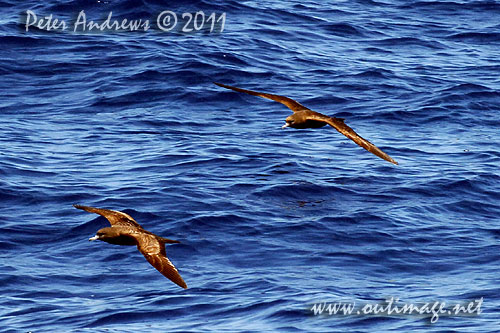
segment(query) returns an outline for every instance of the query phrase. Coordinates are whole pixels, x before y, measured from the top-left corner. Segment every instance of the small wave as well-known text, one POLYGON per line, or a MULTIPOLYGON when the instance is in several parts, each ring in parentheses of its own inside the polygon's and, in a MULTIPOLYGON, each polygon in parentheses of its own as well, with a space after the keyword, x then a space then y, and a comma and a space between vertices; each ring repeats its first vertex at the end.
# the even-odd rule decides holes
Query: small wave
POLYGON ((445 49, 446 47, 441 43, 437 41, 433 40, 426 40, 414 37, 399 37, 397 38, 390 38, 375 40, 374 44, 382 46, 398 47, 419 46, 432 49, 445 49))
POLYGON ((468 32, 466 33, 459 33, 447 36, 446 38, 455 41, 473 42, 478 43, 496 43, 500 42, 500 33, 492 32, 487 33, 475 32, 468 32))
POLYGON ((364 30, 363 32, 361 28, 358 28, 351 24, 345 23, 330 23, 326 24, 322 24, 321 26, 324 31, 328 34, 344 37, 354 37, 352 36, 360 37, 365 35, 364 30))
POLYGON ((363 71, 357 74, 354 74, 354 76, 365 78, 384 79, 386 79, 394 76, 393 72, 389 70, 381 68, 373 68, 375 69, 371 69, 363 71))
POLYGON ((491 91, 491 89, 485 86, 477 84, 471 83, 461 83, 442 90, 444 92, 467 92, 465 93, 472 92, 478 92, 491 91))
POLYGON ((47 46, 47 44, 51 44, 53 42, 50 38, 39 35, 7 35, 5 36, 0 36, 0 41, 1 45, 13 47, 24 47, 28 45, 31 47, 40 46, 47 46))
POLYGON ((152 102, 156 101, 163 100, 167 94, 167 90, 158 88, 152 88, 141 91, 126 91, 116 96, 110 97, 101 97, 92 103, 91 107, 96 108, 100 108, 123 107, 146 102, 152 102))
POLYGON ((407 4, 400 6, 400 8, 407 9, 426 9, 441 10, 447 13, 453 12, 472 11, 477 11, 481 12, 486 11, 491 12, 500 12, 500 5, 497 1, 491 0, 477 0, 473 1, 430 1, 418 1, 407 4))

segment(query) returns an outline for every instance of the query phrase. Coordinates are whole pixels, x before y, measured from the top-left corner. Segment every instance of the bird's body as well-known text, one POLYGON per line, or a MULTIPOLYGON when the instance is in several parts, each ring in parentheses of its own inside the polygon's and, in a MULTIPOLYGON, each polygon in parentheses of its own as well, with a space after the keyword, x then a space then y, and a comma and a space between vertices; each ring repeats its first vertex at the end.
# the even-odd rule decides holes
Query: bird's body
POLYGON ((321 114, 317 112, 310 110, 302 110, 296 112, 292 115, 287 118, 286 125, 283 126, 283 128, 290 127, 297 129, 316 128, 320 128, 326 126, 327 124, 326 122, 312 119, 314 115, 315 116, 321 116, 321 114))
POLYGON ((179 243, 179 241, 167 239, 156 235, 144 229, 129 215, 122 212, 79 205, 74 205, 74 207, 89 212, 98 214, 104 217, 110 222, 111 226, 98 230, 95 236, 88 240, 100 240, 111 244, 131 246, 136 245, 138 249, 148 261, 152 265, 162 274, 173 282, 183 288, 187 288, 187 286, 175 267, 166 256, 165 244, 170 243, 179 243))
POLYGON ((290 127, 298 129, 315 128, 319 128, 328 124, 339 132, 355 142, 360 146, 379 157, 394 164, 398 164, 394 159, 367 140, 358 135, 354 130, 345 124, 343 118, 330 117, 309 109, 293 99, 283 96, 259 92, 235 87, 215 82, 214 83, 218 86, 240 92, 273 100, 283 104, 293 111, 293 114, 286 118, 286 123, 282 128, 290 127))

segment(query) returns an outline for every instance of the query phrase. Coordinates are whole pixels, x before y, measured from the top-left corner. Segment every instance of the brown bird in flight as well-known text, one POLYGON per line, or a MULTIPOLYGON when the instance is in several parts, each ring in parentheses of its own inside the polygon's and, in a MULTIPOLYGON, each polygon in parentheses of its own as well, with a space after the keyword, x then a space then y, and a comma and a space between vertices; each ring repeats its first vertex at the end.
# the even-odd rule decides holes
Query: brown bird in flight
POLYGON ((74 207, 89 212, 98 214, 104 217, 110 222, 111 226, 98 230, 95 236, 89 239, 90 241, 99 240, 118 245, 136 245, 138 249, 144 256, 152 266, 156 268, 159 272, 176 284, 183 288, 187 288, 186 284, 175 267, 166 256, 165 243, 180 243, 179 241, 167 239, 156 235, 142 228, 132 217, 127 214, 122 212, 79 205, 74 205, 74 207))
POLYGON ((352 140, 360 146, 379 157, 394 164, 398 164, 396 161, 373 144, 360 136, 351 128, 344 123, 344 119, 327 116, 311 110, 294 100, 284 96, 258 92, 239 88, 215 82, 216 85, 239 92, 261 97, 282 103, 294 112, 293 114, 286 118, 286 124, 281 127, 283 128, 290 127, 299 129, 312 128, 319 128, 328 124, 347 137, 352 140))

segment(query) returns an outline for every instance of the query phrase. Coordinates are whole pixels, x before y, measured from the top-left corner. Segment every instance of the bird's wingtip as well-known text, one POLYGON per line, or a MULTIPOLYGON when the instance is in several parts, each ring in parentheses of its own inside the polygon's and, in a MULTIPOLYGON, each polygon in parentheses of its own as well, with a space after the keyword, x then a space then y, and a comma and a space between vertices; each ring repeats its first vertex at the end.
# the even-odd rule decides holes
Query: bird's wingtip
POLYGON ((395 165, 399 165, 399 163, 395 160, 389 156, 387 154, 387 158, 385 158, 387 161, 395 165))

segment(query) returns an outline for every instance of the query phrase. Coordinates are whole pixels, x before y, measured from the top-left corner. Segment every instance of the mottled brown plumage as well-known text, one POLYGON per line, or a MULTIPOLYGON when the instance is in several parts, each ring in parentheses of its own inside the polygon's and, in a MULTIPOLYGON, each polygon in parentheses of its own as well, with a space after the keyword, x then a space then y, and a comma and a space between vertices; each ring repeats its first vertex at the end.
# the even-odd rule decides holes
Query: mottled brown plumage
POLYGON ((165 243, 179 243, 179 241, 167 239, 156 235, 142 228, 132 217, 127 214, 122 212, 79 205, 74 205, 74 207, 89 212, 98 214, 104 217, 110 222, 111 226, 98 230, 95 236, 88 240, 99 240, 118 245, 136 245, 138 249, 144 256, 152 266, 156 268, 159 272, 176 284, 183 288, 187 288, 187 286, 175 267, 166 256, 165 243))
POLYGON ((365 149, 379 157, 394 164, 398 164, 396 161, 373 144, 360 136, 351 128, 345 124, 343 119, 339 118, 331 117, 322 114, 311 110, 294 100, 284 96, 258 92, 239 88, 215 82, 214 83, 218 86, 244 93, 265 98, 282 103, 294 112, 294 113, 285 119, 286 123, 282 128, 290 127, 298 129, 313 128, 319 128, 328 124, 339 132, 347 137, 365 149))

